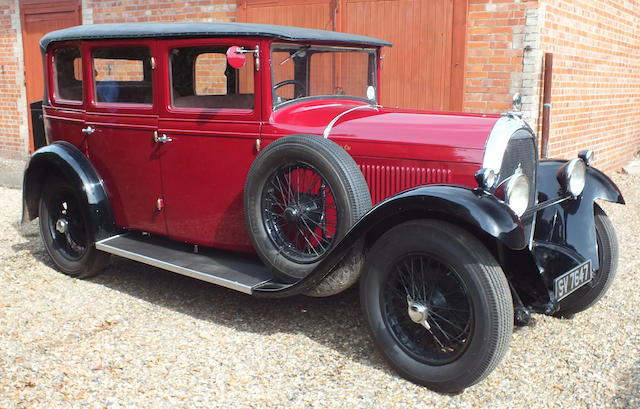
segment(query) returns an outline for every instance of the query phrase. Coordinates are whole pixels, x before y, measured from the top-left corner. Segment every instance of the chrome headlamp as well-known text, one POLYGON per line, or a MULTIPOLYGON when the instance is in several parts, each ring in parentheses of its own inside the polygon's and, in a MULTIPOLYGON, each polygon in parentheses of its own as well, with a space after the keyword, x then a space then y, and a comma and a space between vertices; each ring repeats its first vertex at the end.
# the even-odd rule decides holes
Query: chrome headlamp
POLYGON ((494 187, 498 179, 498 176, 494 170, 490 168, 482 168, 475 173, 475 179, 478 184, 480 188, 487 191, 494 187))
POLYGON ((581 158, 574 158, 566 163, 558 170, 557 179, 565 194, 570 194, 574 199, 581 194, 585 186, 586 180, 586 162, 581 158))
POLYGON ((585 162, 586 166, 590 166, 593 161, 595 157, 595 155, 594 151, 590 150, 584 150, 578 153, 578 157, 580 158, 585 162))
POLYGON ((504 201, 514 212, 518 217, 522 216, 527 209, 529 204, 529 194, 530 188, 528 179, 523 173, 516 173, 505 181, 506 185, 504 189, 504 201))

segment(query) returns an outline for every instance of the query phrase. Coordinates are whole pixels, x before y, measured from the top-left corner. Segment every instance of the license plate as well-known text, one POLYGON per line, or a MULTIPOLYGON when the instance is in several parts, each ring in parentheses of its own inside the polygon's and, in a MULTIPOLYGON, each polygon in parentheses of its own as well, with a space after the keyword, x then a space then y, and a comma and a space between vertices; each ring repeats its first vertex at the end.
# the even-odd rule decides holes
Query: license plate
POLYGON ((556 300, 559 301, 572 293, 584 285, 590 282, 593 278, 593 273, 591 267, 591 261, 589 260, 584 263, 561 275, 554 280, 554 291, 556 300))

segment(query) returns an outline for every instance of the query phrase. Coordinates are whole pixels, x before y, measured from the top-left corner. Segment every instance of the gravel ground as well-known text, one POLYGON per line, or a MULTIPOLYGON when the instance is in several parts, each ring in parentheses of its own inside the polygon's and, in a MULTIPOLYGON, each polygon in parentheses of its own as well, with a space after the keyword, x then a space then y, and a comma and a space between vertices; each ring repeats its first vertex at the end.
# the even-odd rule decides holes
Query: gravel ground
POLYGON ((106 273, 87 281, 71 279, 55 271, 41 244, 35 222, 20 227, 21 191, 0 187, 0 408, 49 408, 306 407, 553 408, 640 407, 640 292, 636 290, 640 261, 640 221, 640 176, 617 175, 613 177, 625 194, 628 206, 603 204, 616 226, 622 251, 617 279, 605 299, 588 311, 568 321, 535 315, 533 326, 514 330, 510 351, 496 371, 480 384, 456 395, 437 394, 403 380, 390 370, 375 352, 359 312, 358 293, 354 289, 326 300, 299 297, 282 300, 262 300, 115 257, 106 273))

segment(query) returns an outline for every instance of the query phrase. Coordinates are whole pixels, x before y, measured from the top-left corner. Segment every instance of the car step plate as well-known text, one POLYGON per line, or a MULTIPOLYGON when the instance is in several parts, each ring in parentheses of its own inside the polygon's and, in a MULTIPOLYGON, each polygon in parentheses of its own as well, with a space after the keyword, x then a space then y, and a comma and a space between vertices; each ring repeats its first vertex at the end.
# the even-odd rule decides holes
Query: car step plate
POLYGON ((268 268, 254 255, 217 250, 200 247, 198 252, 194 253, 194 246, 160 237, 150 236, 133 233, 127 233, 102 240, 96 243, 96 249, 180 274, 250 294, 255 287, 270 281, 272 277, 268 268))
POLYGON ((591 281, 593 278, 593 273, 590 259, 584 263, 576 267, 554 279, 554 292, 556 301, 560 301, 591 281))

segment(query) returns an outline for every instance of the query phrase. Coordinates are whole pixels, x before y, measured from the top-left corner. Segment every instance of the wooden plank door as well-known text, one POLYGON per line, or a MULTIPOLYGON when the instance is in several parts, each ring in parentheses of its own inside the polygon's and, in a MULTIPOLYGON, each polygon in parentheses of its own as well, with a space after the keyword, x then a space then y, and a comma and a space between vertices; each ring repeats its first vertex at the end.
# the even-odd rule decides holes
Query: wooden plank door
POLYGON ((380 96, 381 102, 387 106, 436 110, 460 110, 462 105, 464 66, 464 50, 466 27, 466 0, 340 0, 336 16, 337 31, 366 35, 383 39, 393 43, 393 47, 383 49, 382 76, 380 96))
POLYGON ((80 0, 21 0, 20 4, 22 29, 25 75, 25 82, 27 94, 27 104, 25 108, 29 111, 30 152, 33 152, 33 132, 31 125, 29 106, 32 102, 43 99, 44 91, 44 82, 42 58, 39 45, 40 38, 51 31, 81 24, 80 0))
POLYGON ((333 0, 239 0, 237 8, 237 22, 243 22, 271 24, 302 27, 327 30, 334 30, 333 0))
POLYGON ((382 105, 435 110, 461 110, 463 105, 464 69, 467 5, 467 0, 257 0, 239 0, 237 11, 238 22, 265 23, 309 27, 371 36, 393 42, 393 47, 383 48, 382 76, 380 99, 382 105))

